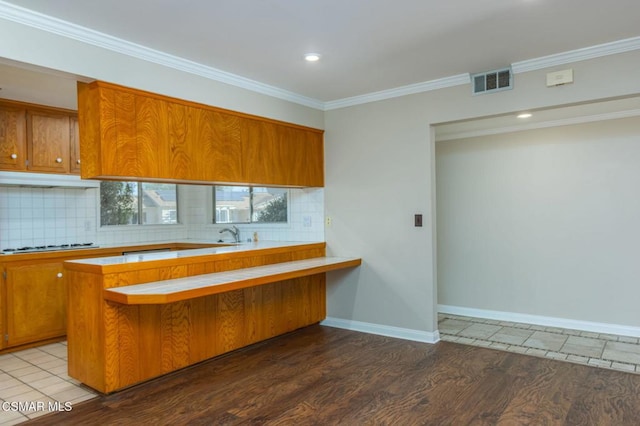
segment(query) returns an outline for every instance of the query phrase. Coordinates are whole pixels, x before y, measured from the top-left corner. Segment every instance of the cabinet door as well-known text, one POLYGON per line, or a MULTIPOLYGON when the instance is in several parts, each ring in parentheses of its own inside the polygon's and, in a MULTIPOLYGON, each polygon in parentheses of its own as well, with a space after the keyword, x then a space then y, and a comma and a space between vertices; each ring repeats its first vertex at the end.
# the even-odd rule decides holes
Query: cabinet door
POLYGON ((244 169, 247 182, 268 185, 323 187, 324 181, 323 145, 322 133, 256 120, 247 119, 243 128, 242 148, 244 159, 244 169))
MULTIPOLYGON (((6 311, 6 300, 5 281, 0 277, 0 336, 3 336, 0 339, 0 350, 6 346, 6 342, 4 336, 7 332, 5 327, 6 311)), ((6 270, 4 265, 0 265, 0 272, 2 273, 2 277, 5 277, 6 270)))
POLYGON ((135 119, 135 95, 129 92, 78 82, 78 111, 80 152, 82 161, 81 176, 85 178, 93 178, 101 176, 122 177, 137 176, 136 132, 135 119))
POLYGON ((23 109, 0 105, 0 169, 5 170, 26 170, 26 110, 23 109))
POLYGON ((245 182, 243 174, 243 161, 241 141, 240 117, 212 110, 198 109, 193 108, 189 124, 189 129, 193 129, 189 145, 196 147, 200 150, 200 160, 203 164, 198 175, 200 180, 215 182, 245 182))
POLYGON ((28 170, 35 171, 65 173, 69 173, 69 155, 70 129, 69 116, 46 112, 28 111, 27 116, 27 142, 29 162, 28 170))
POLYGON ((70 162, 69 166, 70 170, 70 173, 76 174, 80 174, 80 166, 81 162, 80 157, 79 134, 79 130, 78 121, 77 117, 70 117, 70 142, 69 146, 70 152, 70 162))
POLYGON ((14 346, 66 335, 66 285, 62 275, 64 270, 61 262, 16 266, 6 266, 6 308, 7 330, 8 337, 7 346, 14 346))

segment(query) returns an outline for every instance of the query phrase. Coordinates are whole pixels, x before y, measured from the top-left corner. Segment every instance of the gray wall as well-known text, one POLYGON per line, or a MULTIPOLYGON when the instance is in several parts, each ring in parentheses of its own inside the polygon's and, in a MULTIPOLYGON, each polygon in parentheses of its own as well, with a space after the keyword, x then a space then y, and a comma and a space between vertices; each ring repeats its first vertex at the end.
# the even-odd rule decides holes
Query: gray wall
MULTIPOLYGON (((574 69, 575 83, 560 87, 546 88, 545 73, 570 66, 534 71, 515 75, 515 86, 513 90, 482 96, 471 96, 470 86, 460 86, 326 112, 325 143, 327 170, 325 210, 333 218, 333 226, 325 229, 326 241, 332 253, 340 255, 358 255, 363 257, 364 264, 357 273, 331 275, 328 284, 328 315, 341 319, 368 322, 430 332, 436 331, 437 277, 434 184, 434 141, 430 126, 434 124, 539 108, 543 108, 640 93, 640 82, 637 78, 640 52, 631 52, 577 63, 569 65, 574 69), (413 228, 413 213, 424 213, 424 228, 413 228)), ((597 322, 603 316, 593 313, 587 318, 597 322)))
POLYGON ((439 142, 436 147, 438 264, 438 302, 445 305, 632 326, 640 326, 636 303, 640 298, 638 249, 640 242, 640 117, 622 119, 439 142))

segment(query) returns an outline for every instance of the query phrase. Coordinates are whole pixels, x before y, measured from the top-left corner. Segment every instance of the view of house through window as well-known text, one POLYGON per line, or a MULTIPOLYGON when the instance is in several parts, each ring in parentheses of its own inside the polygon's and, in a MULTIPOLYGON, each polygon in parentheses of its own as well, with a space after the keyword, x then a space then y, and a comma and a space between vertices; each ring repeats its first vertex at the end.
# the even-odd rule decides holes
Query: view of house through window
POLYGON ((226 186, 214 186, 214 206, 215 212, 214 223, 286 223, 288 219, 288 190, 281 188, 226 186))
POLYGON ((177 188, 175 184, 146 183, 130 182, 104 181, 100 185, 101 226, 115 225, 148 224, 178 224, 177 197, 177 188))

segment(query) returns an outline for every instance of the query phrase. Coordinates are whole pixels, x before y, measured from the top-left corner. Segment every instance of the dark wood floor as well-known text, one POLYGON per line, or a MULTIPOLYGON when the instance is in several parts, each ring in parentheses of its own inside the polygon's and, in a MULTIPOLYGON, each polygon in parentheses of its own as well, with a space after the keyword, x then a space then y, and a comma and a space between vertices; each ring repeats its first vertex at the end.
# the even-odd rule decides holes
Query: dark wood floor
POLYGON ((431 345, 319 326, 311 326, 293 333, 244 349, 118 393, 76 405, 71 412, 48 415, 29 422, 34 425, 220 425, 250 424, 287 425, 539 425, 640 425, 640 375, 625 373, 446 342, 431 345))

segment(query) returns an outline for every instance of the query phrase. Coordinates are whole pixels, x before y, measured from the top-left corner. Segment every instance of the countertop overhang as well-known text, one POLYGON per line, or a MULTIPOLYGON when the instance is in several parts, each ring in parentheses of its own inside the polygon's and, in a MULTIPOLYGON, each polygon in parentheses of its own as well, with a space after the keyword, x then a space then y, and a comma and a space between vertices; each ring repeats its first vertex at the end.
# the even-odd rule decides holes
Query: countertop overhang
POLYGON ((291 279, 357 266, 361 265, 361 259, 357 258, 333 257, 320 257, 309 259, 279 263, 230 271, 199 275, 107 289, 103 291, 104 299, 123 304, 164 304, 236 290, 291 279))

